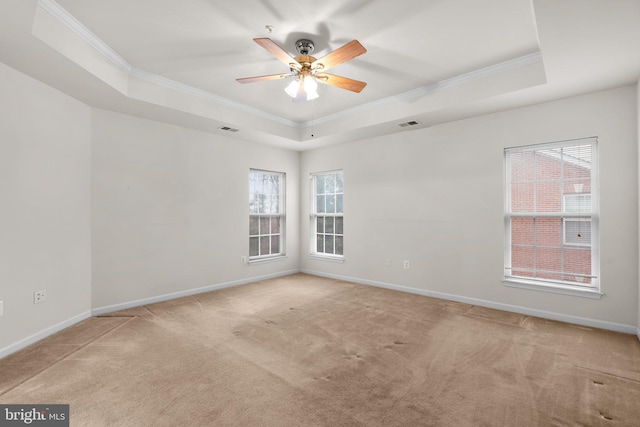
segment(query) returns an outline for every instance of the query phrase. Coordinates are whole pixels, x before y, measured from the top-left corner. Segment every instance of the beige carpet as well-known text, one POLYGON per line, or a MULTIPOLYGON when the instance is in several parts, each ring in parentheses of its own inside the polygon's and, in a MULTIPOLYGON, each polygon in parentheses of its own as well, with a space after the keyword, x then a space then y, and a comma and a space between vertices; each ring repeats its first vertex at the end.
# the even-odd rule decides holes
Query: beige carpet
POLYGON ((0 403, 70 403, 71 426, 415 426, 640 426, 640 341, 634 336, 581 327, 469 305, 300 274, 151 305, 87 320, 0 361, 0 403))

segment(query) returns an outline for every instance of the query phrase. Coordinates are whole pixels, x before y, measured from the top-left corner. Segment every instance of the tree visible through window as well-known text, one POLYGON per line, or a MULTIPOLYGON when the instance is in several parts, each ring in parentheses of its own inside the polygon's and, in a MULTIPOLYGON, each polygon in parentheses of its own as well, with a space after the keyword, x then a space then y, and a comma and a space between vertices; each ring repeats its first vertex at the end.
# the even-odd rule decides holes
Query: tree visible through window
POLYGON ((597 208, 596 138, 578 140, 509 149, 505 150, 506 174, 506 210, 505 279, 532 281, 538 284, 598 289, 597 228, 598 223, 597 208))
POLYGON ((312 207, 311 223, 312 233, 311 252, 317 254, 342 257, 344 248, 343 219, 343 209, 344 187, 342 170, 333 172, 321 173, 312 175, 312 207))
POLYGON ((285 213, 284 208, 284 197, 285 177, 284 173, 255 170, 250 170, 249 189, 249 251, 250 259, 258 259, 264 257, 280 255, 284 255, 284 246, 283 242, 285 213))

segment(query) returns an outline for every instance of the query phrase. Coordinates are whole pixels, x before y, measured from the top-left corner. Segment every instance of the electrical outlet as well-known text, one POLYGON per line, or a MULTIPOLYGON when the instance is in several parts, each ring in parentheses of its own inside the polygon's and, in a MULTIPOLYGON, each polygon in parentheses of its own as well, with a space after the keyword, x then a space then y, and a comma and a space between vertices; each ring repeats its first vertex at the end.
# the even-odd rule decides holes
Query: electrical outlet
POLYGON ((241 256, 241 263, 243 264, 247 262, 246 260, 246 256, 241 256))
POLYGON ((410 269, 410 261, 408 260, 404 260, 403 265, 404 269, 410 269))
POLYGON ((45 301, 46 299, 46 290, 42 289, 44 290, 39 290, 34 292, 34 304, 37 304, 45 301))

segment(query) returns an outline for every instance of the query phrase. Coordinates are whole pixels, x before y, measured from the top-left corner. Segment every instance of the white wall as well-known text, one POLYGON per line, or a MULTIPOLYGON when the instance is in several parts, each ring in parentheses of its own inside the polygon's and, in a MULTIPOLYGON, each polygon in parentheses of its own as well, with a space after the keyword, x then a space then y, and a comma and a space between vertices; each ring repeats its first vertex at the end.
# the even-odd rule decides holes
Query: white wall
POLYGON ((106 111, 94 109, 92 127, 93 139, 92 227, 93 267, 93 308, 98 309, 209 286, 246 281, 256 278, 297 270, 299 266, 299 154, 294 152, 106 111), (248 176, 250 168, 285 172, 287 187, 287 260, 256 265, 241 264, 241 256, 248 256, 248 176))
POLYGON ((91 309, 90 290, 91 273, 90 244, 90 123, 91 111, 89 107, 0 63, 0 187, 0 300, 4 300, 4 316, 0 318, 0 356, 34 340, 38 334, 64 322, 88 315, 91 309), (41 289, 46 289, 47 300, 37 305, 33 304, 33 292, 41 289))
MULTIPOLYGON (((638 163, 640 166, 640 78, 636 86, 637 93, 636 114, 637 129, 638 149, 639 155, 638 159, 638 163)), ((637 319, 637 335, 640 340, 640 280, 639 282, 638 296, 637 319)), ((639 170, 638 178, 640 179, 640 172, 639 170)), ((638 199, 640 204, 640 193, 638 199)), ((640 260, 638 265, 640 269, 640 260)), ((639 237, 639 245, 640 243, 640 235, 639 237)), ((640 191, 640 184, 639 189, 640 191)))
MULTIPOLYGON (((301 266, 306 271, 413 288, 625 325, 631 328, 638 322, 638 177, 636 94, 634 86, 617 89, 469 119, 424 129, 364 140, 303 153, 301 159, 301 178, 304 183, 309 173, 344 168, 345 184, 345 264, 319 261, 302 255, 301 266), (599 136, 601 192, 601 280, 604 297, 598 300, 506 287, 502 284, 503 264, 503 151, 505 147, 579 138, 599 136), (412 263, 409 271, 402 268, 404 258, 412 263), (384 265, 387 258, 392 258, 391 266, 384 265)), ((305 253, 310 230, 303 225, 301 236, 305 253)), ((308 218, 308 203, 302 203, 301 218, 308 218)), ((301 200, 308 200, 309 190, 306 185, 302 187, 301 200)))

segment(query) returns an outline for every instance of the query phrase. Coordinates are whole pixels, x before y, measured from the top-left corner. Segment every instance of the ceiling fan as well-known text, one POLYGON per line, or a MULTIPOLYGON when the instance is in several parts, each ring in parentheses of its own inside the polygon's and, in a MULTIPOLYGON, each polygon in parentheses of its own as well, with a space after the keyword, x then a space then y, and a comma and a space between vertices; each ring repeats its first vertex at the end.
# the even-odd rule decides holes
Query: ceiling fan
POLYGON ((311 40, 303 39, 297 41, 295 46, 300 56, 292 57, 283 49, 269 38, 254 38, 253 40, 290 68, 290 72, 286 73, 235 79, 240 83, 249 83, 262 81, 275 80, 292 77, 296 79, 284 90, 296 101, 302 101, 314 99, 318 97, 316 82, 334 86, 343 89, 358 93, 365 87, 367 83, 327 73, 325 71, 365 53, 366 49, 355 39, 319 59, 309 56, 314 49, 314 45, 311 40))

